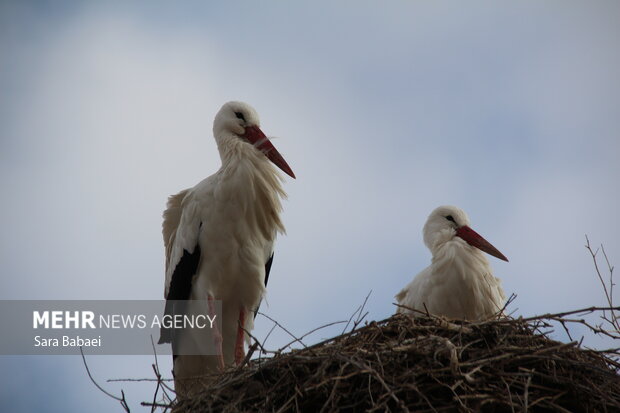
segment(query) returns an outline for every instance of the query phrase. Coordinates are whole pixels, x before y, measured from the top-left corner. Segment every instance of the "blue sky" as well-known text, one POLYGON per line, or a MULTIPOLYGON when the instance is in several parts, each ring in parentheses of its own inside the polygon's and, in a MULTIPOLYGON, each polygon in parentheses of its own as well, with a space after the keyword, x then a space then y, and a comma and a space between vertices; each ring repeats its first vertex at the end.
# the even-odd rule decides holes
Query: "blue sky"
MULTIPOLYGON (((298 335, 328 322, 348 318, 369 292, 368 319, 384 319, 394 312, 393 295, 431 260, 422 240, 421 229, 430 211, 441 204, 457 204, 469 214, 473 227, 507 255, 511 262, 491 261, 507 292, 518 296, 511 309, 525 316, 605 303, 584 243, 586 233, 595 244, 603 243, 612 261, 620 256, 618 209, 620 134, 620 5, 615 1, 477 2, 353 2, 228 2, 217 5, 204 2, 37 2, 3 1, 0 12, 0 162, 2 299, 158 299, 163 293, 163 248, 160 231, 161 213, 168 195, 193 185, 219 168, 219 158, 210 130, 218 108, 229 99, 250 102, 261 115, 262 125, 299 178, 287 181, 284 220, 289 235, 279 238, 265 311, 298 335)), ((13 411, 109 411, 117 406, 89 384, 79 357, 1 357, 0 399, 16 407, 13 411)), ((149 357, 94 357, 91 364, 97 378, 150 377, 149 357)), ((152 394, 149 386, 123 385, 135 410, 152 394)), ((286 335, 278 331, 269 338, 273 349, 287 342, 286 335)), ((258 319, 255 334, 264 338, 272 323, 258 319)), ((309 337, 308 343, 338 332, 334 329, 309 337)), ((169 370, 171 362, 164 357, 161 370, 169 370)))

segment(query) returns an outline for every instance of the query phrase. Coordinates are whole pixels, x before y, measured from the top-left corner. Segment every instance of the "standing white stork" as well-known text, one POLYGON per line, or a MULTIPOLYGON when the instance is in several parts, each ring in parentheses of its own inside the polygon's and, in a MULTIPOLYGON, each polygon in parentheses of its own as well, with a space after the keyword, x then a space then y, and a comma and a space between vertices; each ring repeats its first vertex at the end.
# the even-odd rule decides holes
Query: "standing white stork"
MULTIPOLYGON (((221 356, 176 355, 173 359, 176 393, 190 388, 198 377, 222 370, 225 365, 238 364, 244 359, 244 344, 249 338, 246 333, 252 330, 254 317, 265 291, 273 258, 273 246, 277 233, 284 233, 285 229, 280 219, 281 199, 287 197, 281 185, 283 179, 273 164, 295 179, 293 171, 261 130, 257 112, 249 104, 233 101, 223 105, 214 120, 213 131, 222 162, 219 170, 193 187, 170 197, 164 214, 163 229, 166 258, 165 296, 167 300, 166 313, 171 312, 170 300, 206 300, 213 312, 213 300, 222 300, 222 329, 214 333, 215 344, 221 351, 221 356)), ((162 327, 160 343, 172 342, 174 352, 175 340, 188 339, 162 327)))
POLYGON ((397 302, 404 307, 398 307, 397 313, 414 313, 407 308, 455 319, 479 320, 491 317, 503 309, 505 298, 500 279, 495 277, 483 251, 507 262, 506 257, 481 236, 469 227, 470 222, 465 212, 456 206, 440 206, 433 211, 428 218, 423 230, 424 241, 432 254, 432 264, 420 273, 396 295, 397 302))

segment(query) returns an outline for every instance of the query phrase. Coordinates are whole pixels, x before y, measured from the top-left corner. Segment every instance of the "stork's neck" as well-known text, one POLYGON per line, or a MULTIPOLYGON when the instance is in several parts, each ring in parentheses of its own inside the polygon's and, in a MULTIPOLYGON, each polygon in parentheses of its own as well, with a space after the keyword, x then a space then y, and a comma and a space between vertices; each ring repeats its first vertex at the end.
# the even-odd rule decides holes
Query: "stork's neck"
POLYGON ((479 271, 491 273, 489 262, 484 253, 478 249, 469 245, 466 241, 458 237, 453 237, 449 240, 436 243, 431 250, 433 255, 432 264, 435 267, 453 266, 463 273, 474 275, 479 271))
POLYGON ((273 238, 276 232, 284 233, 285 229, 280 219, 281 205, 281 198, 286 198, 286 194, 282 187, 282 178, 274 166, 265 155, 254 147, 242 141, 238 141, 233 144, 220 149, 222 164, 219 172, 220 178, 220 185, 218 189, 224 197, 240 206, 245 215, 243 218, 248 219, 266 238, 273 238))

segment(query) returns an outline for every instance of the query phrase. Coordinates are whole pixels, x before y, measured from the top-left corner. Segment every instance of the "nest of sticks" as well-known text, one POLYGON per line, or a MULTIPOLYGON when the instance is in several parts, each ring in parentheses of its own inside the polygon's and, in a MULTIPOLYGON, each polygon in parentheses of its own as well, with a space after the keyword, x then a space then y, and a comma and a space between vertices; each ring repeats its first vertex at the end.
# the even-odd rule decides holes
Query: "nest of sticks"
POLYGON ((543 331, 548 331, 551 316, 526 319, 503 319, 472 323, 453 321, 427 316, 413 319, 401 314, 379 322, 371 322, 353 331, 315 345, 248 362, 246 366, 226 372, 196 396, 178 401, 173 407, 174 412, 278 412, 389 411, 434 412, 450 411, 479 412, 553 411, 566 412, 603 412, 620 411, 620 364, 617 350, 597 351, 581 348, 577 342, 563 343, 549 339, 543 331))

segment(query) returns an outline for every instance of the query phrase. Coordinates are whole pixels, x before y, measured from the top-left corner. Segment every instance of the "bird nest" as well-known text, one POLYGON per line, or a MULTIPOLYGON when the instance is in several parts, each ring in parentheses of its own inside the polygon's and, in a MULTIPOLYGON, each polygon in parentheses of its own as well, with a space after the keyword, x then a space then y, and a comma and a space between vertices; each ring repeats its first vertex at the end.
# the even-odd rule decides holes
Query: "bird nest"
POLYGON ((549 339, 541 330, 541 326, 548 326, 549 318, 506 319, 472 323, 450 321, 434 317, 409 318, 400 314, 379 322, 371 322, 359 329, 312 346, 249 362, 247 366, 226 372, 196 396, 178 401, 174 407, 174 412, 275 412, 390 411, 435 412, 445 411, 486 412, 545 411, 579 412, 620 411, 620 365, 617 351, 596 351, 581 348, 577 342, 563 343, 549 339))

